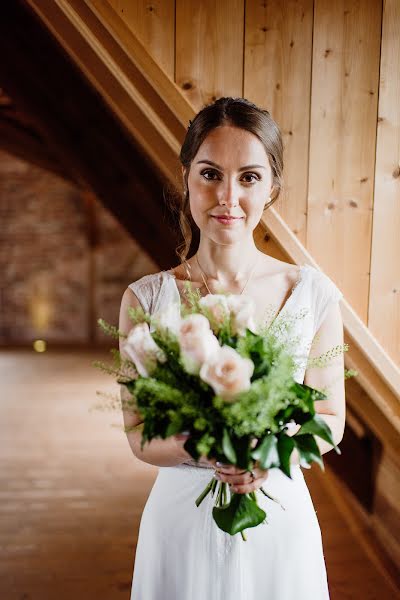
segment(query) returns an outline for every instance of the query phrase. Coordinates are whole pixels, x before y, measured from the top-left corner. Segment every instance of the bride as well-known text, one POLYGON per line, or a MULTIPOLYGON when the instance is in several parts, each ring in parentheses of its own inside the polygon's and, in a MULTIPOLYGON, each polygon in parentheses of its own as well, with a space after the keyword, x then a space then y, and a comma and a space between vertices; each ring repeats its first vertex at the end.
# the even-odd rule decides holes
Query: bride
MULTIPOLYGON (((321 533, 315 510, 296 453, 292 453, 291 480, 278 469, 263 470, 255 467, 253 474, 203 457, 196 463, 184 449, 185 433, 165 439, 154 439, 141 449, 140 415, 123 410, 125 428, 140 426, 126 434, 131 450, 138 459, 160 467, 141 517, 130 600, 327 600, 329 596, 321 533), (238 493, 248 493, 258 489, 268 480, 268 491, 280 499, 286 511, 260 494, 257 501, 267 514, 268 523, 246 531, 247 542, 219 530, 212 518, 212 499, 210 493, 198 508, 194 500, 210 480, 213 470, 238 493)), ((140 306, 152 313, 171 302, 184 302, 183 284, 188 278, 202 295, 223 291, 238 294, 245 293, 254 299, 259 323, 264 320, 266 307, 272 307, 274 319, 300 307, 306 308, 306 317, 297 326, 299 355, 318 356, 334 345, 343 344, 343 326, 339 304, 342 294, 329 277, 312 266, 288 264, 260 252, 254 244, 253 232, 266 209, 276 200, 282 187, 283 147, 279 128, 268 112, 243 98, 221 98, 200 110, 189 126, 180 154, 184 187, 179 213, 184 241, 180 264, 169 270, 147 275, 129 285, 122 297, 119 328, 127 334, 132 325, 126 309, 140 306), (187 258, 192 232, 197 226, 200 236, 199 248, 191 258, 187 258)), ((299 368, 296 379, 318 389, 328 388, 328 400, 316 402, 316 408, 331 428, 336 445, 342 440, 345 419, 344 364, 341 356, 324 368, 299 368)), ((321 454, 333 447, 318 439, 321 454)), ((122 398, 127 400, 125 388, 121 387, 122 398)))

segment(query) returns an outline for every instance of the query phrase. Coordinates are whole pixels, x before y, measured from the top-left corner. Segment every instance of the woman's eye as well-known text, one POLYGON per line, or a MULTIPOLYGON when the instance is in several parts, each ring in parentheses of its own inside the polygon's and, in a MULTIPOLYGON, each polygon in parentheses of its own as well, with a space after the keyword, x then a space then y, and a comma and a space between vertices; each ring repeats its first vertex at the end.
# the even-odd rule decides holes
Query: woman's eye
MULTIPOLYGON (((258 175, 254 173, 248 173, 243 176, 245 177, 249 177, 254 178, 258 181, 260 179, 258 175)), ((254 183, 254 181, 247 181, 247 183, 254 183)))
MULTIPOLYGON (((202 171, 201 175, 205 176, 205 175, 209 174, 214 175, 216 174, 216 172, 211 170, 206 170, 202 171)), ((212 180, 208 177, 205 177, 206 180, 212 180)))
MULTIPOLYGON (((204 176, 206 180, 214 181, 213 180, 215 179, 212 177, 208 177, 208 175, 214 176, 212 175, 217 175, 216 171, 211 170, 205 170, 201 172, 201 175, 204 176)), ((242 177, 245 178, 251 178, 250 182, 249 180, 245 181, 245 183, 255 183, 254 179, 258 181, 260 178, 257 174, 253 173, 247 173, 242 177)))

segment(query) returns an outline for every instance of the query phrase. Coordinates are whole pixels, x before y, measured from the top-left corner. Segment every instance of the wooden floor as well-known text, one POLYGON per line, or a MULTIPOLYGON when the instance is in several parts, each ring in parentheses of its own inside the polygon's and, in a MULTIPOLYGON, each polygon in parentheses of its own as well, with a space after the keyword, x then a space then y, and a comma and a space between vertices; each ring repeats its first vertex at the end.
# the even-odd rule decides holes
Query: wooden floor
MULTIPOLYGON (((132 455, 122 428, 120 413, 90 410, 98 401, 95 390, 116 391, 111 378, 92 367, 92 360, 99 359, 110 362, 110 355, 90 352, 49 352, 41 355, 28 351, 1 351, 0 356, 0 478, 0 598, 6 600, 129 600, 137 532, 141 513, 158 468, 139 461, 132 455)), ((314 469, 305 472, 322 530, 331 596, 331 600, 392 600, 400 595, 390 585, 361 548, 338 510, 328 489, 314 469)))

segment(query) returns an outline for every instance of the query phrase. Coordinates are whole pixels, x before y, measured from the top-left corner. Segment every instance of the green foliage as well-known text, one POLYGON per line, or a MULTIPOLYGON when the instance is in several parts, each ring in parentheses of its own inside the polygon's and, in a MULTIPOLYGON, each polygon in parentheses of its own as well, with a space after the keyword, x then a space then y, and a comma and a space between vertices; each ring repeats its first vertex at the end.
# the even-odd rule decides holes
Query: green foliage
POLYGON ((145 312, 141 306, 135 307, 129 306, 127 310, 129 318, 130 318, 132 322, 132 326, 139 323, 145 322, 149 324, 151 323, 151 315, 145 312))
POLYGON ((274 361, 268 374, 252 382, 250 389, 237 395, 236 401, 227 404, 217 395, 214 400, 214 406, 218 408, 226 424, 231 427, 237 437, 248 435, 259 437, 267 431, 278 432, 280 427, 276 419, 280 411, 296 400, 296 394, 291 389, 293 381, 292 377, 293 363, 290 356, 281 353, 279 360, 274 361))
POLYGON ((116 327, 115 326, 108 323, 103 319, 99 318, 97 322, 102 330, 105 334, 115 338, 118 339, 121 337, 126 338, 127 336, 116 327))
POLYGON ((234 494, 229 504, 221 507, 214 506, 213 511, 213 517, 219 528, 231 535, 234 535, 248 528, 257 526, 264 521, 266 514, 247 494, 234 494))
POLYGON ((336 357, 348 351, 349 347, 347 343, 342 345, 338 345, 333 347, 324 353, 316 357, 310 357, 307 362, 307 368, 312 368, 317 367, 321 368, 325 367, 336 357))

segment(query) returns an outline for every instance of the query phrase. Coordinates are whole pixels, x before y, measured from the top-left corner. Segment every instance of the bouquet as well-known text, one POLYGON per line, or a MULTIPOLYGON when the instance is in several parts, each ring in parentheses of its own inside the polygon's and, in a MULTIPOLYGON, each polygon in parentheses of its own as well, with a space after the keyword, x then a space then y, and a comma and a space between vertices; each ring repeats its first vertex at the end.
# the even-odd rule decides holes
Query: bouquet
MULTIPOLYGON (((142 450, 145 443, 157 437, 164 439, 184 431, 191 433, 183 446, 196 462, 203 456, 250 471, 257 466, 263 469, 279 468, 286 476, 291 477, 290 460, 293 449, 297 448, 301 465, 308 467, 314 461, 324 468, 316 437, 326 440, 340 454, 327 423, 315 412, 314 401, 327 398, 325 393, 294 380, 296 362, 288 344, 279 339, 283 323, 268 326, 256 325, 254 319, 254 303, 251 297, 231 294, 209 294, 203 297, 186 282, 185 288, 188 304, 171 304, 163 310, 151 315, 140 307, 127 309, 133 325, 127 336, 101 319, 97 321, 104 332, 122 340, 123 354, 112 348, 115 364, 111 368, 96 360, 93 365, 116 376, 117 382, 127 388, 130 400, 119 400, 125 410, 133 410, 142 416, 142 450), (287 432, 293 422, 302 427, 290 437, 287 432)), ((212 512, 214 521, 220 529, 232 535, 239 533, 246 542, 244 530, 266 522, 266 512, 258 505, 256 491, 262 493, 272 501, 279 502, 262 487, 248 494, 233 493, 226 482, 218 481, 214 475, 196 501, 197 507, 210 492, 216 498, 212 512)), ((318 357, 320 363, 348 349, 347 344, 333 348, 323 357, 318 357)))

